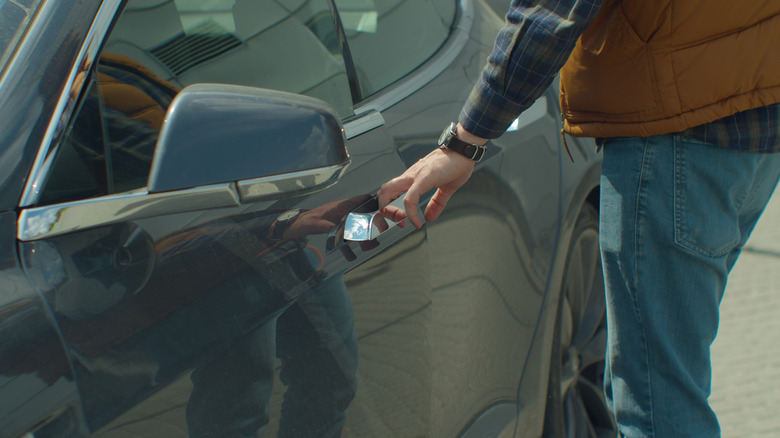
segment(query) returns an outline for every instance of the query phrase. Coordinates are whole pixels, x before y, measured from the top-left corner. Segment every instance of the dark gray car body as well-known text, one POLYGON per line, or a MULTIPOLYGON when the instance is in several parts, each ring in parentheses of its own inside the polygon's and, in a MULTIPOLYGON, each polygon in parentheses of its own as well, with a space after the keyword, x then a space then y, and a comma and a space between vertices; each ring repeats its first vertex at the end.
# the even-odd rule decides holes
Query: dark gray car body
POLYGON ((277 94, 233 87, 191 88, 178 96, 181 112, 169 111, 163 124, 171 133, 158 143, 148 185, 130 190, 49 202, 40 193, 56 169, 57 155, 83 108, 105 40, 126 2, 89 0, 30 2, 4 2, 3 10, 29 11, 30 26, 5 66, 0 84, 0 393, 0 437, 39 436, 194 436, 196 404, 207 417, 265 427, 266 437, 297 423, 307 437, 307 416, 328 415, 312 405, 280 407, 287 386, 309 385, 322 403, 339 405, 344 436, 519 436, 537 436, 542 429, 554 322, 572 229, 581 206, 596 199, 600 163, 591 142, 568 139, 573 163, 562 146, 556 88, 552 87, 518 122, 517 128, 489 144, 489 152, 467 184, 454 196, 441 218, 419 229, 395 227, 370 243, 344 242, 338 231, 343 217, 434 147, 439 133, 458 113, 490 50, 501 20, 482 2, 464 0, 441 12, 449 32, 441 47, 401 77, 366 97, 360 91, 361 75, 347 70, 353 96, 351 114, 339 114, 312 99, 289 105, 277 94), (333 225, 289 239, 269 240, 270 227, 284 212, 318 211, 333 225), (296 128, 332 137, 319 144, 296 128), (237 414, 243 403, 265 413, 237 414), (276 361, 274 346, 289 356, 276 361), (340 147, 341 123, 348 142, 340 147), (289 106, 289 125, 280 120, 289 106))

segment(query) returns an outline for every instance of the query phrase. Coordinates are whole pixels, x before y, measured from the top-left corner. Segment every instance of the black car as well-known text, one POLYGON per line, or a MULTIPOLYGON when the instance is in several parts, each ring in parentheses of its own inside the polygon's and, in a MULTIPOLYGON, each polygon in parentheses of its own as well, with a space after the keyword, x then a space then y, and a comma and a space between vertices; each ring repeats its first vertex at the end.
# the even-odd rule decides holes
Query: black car
POLYGON ((502 20, 487 4, 473 0, 0 0, 0 433, 0 437, 352 437, 464 437, 601 436, 615 429, 601 392, 606 331, 597 228, 600 161, 592 142, 569 138, 564 148, 555 86, 518 119, 507 134, 492 142, 468 183, 454 196, 442 217, 419 230, 387 223, 377 212, 377 189, 437 146, 438 135, 457 115, 486 59, 502 20))

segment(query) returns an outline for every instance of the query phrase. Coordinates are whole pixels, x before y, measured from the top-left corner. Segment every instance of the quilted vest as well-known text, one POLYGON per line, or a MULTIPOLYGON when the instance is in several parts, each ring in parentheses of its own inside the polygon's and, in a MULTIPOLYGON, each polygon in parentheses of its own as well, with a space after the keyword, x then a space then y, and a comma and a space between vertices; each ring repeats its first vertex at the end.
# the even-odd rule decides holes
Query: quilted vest
POLYGON ((780 102, 780 0, 605 0, 595 19, 584 32, 561 72, 561 106, 565 121, 564 129, 571 135, 593 137, 646 136, 676 132, 746 110, 780 102))

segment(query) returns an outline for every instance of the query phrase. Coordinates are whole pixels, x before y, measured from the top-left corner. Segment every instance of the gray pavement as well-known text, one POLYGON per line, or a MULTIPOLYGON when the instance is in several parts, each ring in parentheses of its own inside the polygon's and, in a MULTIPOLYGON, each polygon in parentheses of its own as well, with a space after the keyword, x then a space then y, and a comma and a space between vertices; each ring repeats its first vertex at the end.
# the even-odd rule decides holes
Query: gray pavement
POLYGON ((721 319, 719 333, 712 347, 713 369, 713 386, 710 401, 721 422, 723 438, 780 438, 780 190, 774 196, 757 226, 731 274, 721 306, 721 319))

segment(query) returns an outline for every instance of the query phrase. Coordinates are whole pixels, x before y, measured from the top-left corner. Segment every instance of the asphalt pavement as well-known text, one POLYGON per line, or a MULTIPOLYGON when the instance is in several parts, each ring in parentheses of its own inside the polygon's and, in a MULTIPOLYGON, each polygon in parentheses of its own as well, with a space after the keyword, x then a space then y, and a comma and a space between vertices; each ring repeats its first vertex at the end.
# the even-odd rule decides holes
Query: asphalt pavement
POLYGON ((712 347, 713 369, 713 385, 710 403, 720 419, 723 438, 780 438, 780 189, 774 195, 730 276, 721 308, 721 317, 719 333, 712 347))

